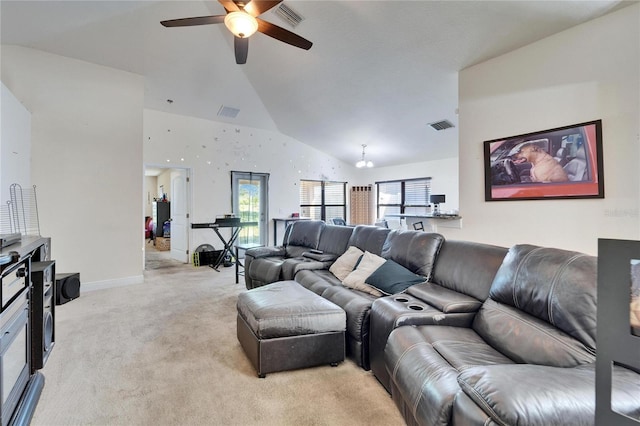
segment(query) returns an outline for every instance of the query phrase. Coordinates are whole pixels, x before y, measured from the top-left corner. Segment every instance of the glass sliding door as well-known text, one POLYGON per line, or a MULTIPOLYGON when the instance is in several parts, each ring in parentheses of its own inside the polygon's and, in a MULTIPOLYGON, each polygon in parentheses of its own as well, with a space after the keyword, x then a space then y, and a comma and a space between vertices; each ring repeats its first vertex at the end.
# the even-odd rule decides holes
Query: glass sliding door
POLYGON ((266 245, 268 236, 268 173, 260 173, 231 171, 232 189, 232 207, 234 214, 240 217, 242 222, 257 222, 257 225, 243 228, 240 233, 236 243, 241 244, 259 244, 266 245))

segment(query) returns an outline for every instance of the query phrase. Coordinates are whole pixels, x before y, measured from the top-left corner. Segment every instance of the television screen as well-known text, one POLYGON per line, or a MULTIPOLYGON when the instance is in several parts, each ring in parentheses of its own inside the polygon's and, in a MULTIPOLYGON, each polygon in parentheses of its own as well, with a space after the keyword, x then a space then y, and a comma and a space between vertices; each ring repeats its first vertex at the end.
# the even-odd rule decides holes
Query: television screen
POLYGON ((445 198, 446 198, 444 194, 439 194, 441 195, 430 195, 430 203, 435 204, 445 203, 445 198))

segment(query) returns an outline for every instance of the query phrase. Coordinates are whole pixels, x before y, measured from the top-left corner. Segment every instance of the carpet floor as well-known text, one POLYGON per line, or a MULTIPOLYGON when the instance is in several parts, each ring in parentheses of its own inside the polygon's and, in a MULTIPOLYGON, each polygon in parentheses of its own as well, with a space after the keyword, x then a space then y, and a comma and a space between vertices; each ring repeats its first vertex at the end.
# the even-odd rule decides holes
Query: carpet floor
POLYGON ((326 366, 268 374, 265 379, 259 379, 236 339, 236 298, 245 285, 235 283, 234 268, 221 268, 219 273, 208 267, 196 267, 169 261, 148 266, 143 284, 85 292, 78 299, 56 307, 55 346, 44 369, 45 385, 32 421, 33 425, 400 425, 404 423, 391 398, 371 374, 348 360, 334 368, 326 366))

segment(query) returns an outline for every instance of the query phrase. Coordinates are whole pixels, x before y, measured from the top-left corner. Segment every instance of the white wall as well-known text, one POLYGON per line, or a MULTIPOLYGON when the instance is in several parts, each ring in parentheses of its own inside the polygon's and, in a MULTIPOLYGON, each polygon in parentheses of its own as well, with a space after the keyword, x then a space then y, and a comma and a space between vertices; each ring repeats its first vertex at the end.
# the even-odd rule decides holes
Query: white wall
POLYGON ((32 147, 31 180, 38 188, 38 202, 42 235, 52 237, 52 254, 58 272, 80 272, 83 286, 89 283, 118 285, 142 280, 143 209, 142 198, 142 137, 143 81, 140 76, 35 50, 13 46, 2 46, 2 81, 32 113, 32 147))
MULTIPOLYGON (((191 168, 191 222, 213 222, 216 216, 231 213, 231 171, 246 171, 269 173, 269 218, 286 217, 292 212, 299 212, 299 179, 320 179, 352 182, 356 168, 286 136, 269 131, 244 127, 144 109, 144 162, 148 165, 187 168, 191 168)), ((189 247, 191 251, 201 244, 211 244, 218 248, 223 248, 213 232, 206 230, 191 230, 189 247)), ((271 228, 269 242, 273 232, 271 228)))
MULTIPOLYGON (((2 83, 0 96, 0 202, 2 206, 1 213, 5 209, 6 203, 10 198, 9 191, 10 184, 19 183, 23 189, 30 188, 32 179, 30 175, 31 167, 31 114, 6 86, 2 83)), ((9 232, 3 229, 2 231, 9 232)))
POLYGON ((509 246, 516 243, 529 243, 570 249, 597 254, 597 238, 639 239, 640 235, 639 215, 640 195, 639 161, 640 37, 639 33, 640 5, 634 5, 460 72, 459 102, 460 134, 459 154, 460 186, 460 211, 463 218, 463 228, 454 232, 451 236, 509 246), (602 118, 603 131, 605 199, 484 202, 483 141, 578 123, 602 118))

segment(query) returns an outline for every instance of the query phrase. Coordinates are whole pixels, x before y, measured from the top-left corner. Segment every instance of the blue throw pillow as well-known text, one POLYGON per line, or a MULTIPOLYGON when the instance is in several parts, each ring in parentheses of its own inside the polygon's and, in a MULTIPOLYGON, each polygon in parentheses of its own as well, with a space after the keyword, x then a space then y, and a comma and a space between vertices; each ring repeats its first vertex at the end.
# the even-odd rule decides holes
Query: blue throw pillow
POLYGON ((413 285, 426 281, 425 277, 415 274, 401 265, 392 260, 388 260, 369 276, 364 282, 376 288, 386 294, 395 294, 403 291, 413 285))

